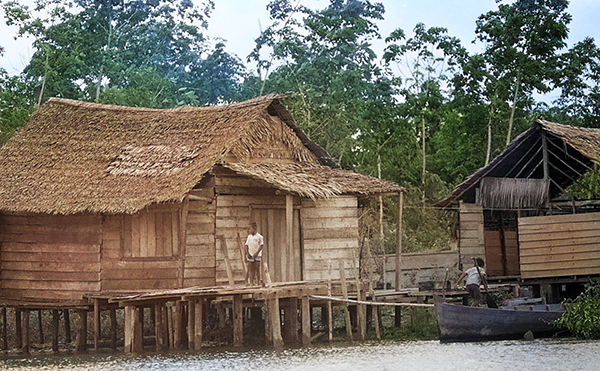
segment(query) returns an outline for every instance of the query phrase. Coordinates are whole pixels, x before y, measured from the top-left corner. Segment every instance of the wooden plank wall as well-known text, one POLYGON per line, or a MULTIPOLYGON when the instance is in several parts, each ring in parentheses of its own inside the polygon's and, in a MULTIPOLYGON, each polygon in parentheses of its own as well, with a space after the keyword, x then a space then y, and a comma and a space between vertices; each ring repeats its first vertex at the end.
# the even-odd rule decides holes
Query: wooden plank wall
POLYGON ((464 270, 473 265, 472 257, 480 257, 485 259, 484 228, 483 210, 482 206, 474 204, 461 202, 459 208, 459 234, 460 232, 459 242, 460 260, 464 270))
POLYGON ((3 297, 7 299, 40 300, 80 300, 83 293, 98 291, 100 287, 100 249, 102 238, 102 217, 92 215, 56 216, 35 214, 2 214, 0 218, 0 267, 0 283, 3 297))
POLYGON ((501 231, 489 231, 484 231, 485 241, 486 265, 485 269, 489 277, 506 276, 515 276, 520 274, 519 267, 519 252, 517 231, 504 231, 504 239, 506 254, 506 268, 503 263, 502 258, 501 231))
POLYGON ((589 213, 587 214, 573 214, 549 216, 527 217, 519 218, 519 231, 521 278, 535 278, 569 276, 600 274, 600 213, 589 213))
POLYGON ((123 215, 109 215, 103 217, 102 229, 101 290, 106 291, 112 290, 121 291, 156 289, 178 288, 178 271, 180 267, 179 258, 151 257, 140 257, 126 256, 124 240, 127 233, 123 215))
POLYGON ((183 284, 184 287, 198 286, 212 286, 216 285, 216 246, 215 242, 216 204, 214 185, 214 177, 208 175, 198 187, 189 193, 191 197, 197 199, 189 201, 186 222, 186 238, 184 271, 183 275, 184 279, 183 284))
POLYGON ((346 270, 346 277, 357 277, 358 268, 358 249, 359 245, 358 230, 358 202, 356 196, 342 196, 326 200, 320 199, 315 201, 304 199, 302 203, 301 215, 302 225, 302 233, 304 245, 304 280, 319 280, 328 278, 329 262, 332 264, 331 275, 332 280, 339 278, 339 265, 341 261, 346 270))

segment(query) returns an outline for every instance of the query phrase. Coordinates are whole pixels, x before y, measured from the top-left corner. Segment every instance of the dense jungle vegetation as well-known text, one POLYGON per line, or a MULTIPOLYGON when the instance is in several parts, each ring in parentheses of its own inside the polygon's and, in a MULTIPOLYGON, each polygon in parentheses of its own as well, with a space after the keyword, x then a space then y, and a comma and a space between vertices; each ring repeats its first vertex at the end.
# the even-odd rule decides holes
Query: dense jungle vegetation
MULTIPOLYGON (((406 251, 448 248, 452 214, 431 207, 432 203, 447 195, 450 189, 502 151, 506 144, 538 118, 591 128, 600 126, 600 50, 591 37, 568 47, 570 17, 568 0, 537 0, 497 1, 498 8, 476 18, 476 43, 481 45, 481 52, 469 53, 462 42, 442 28, 423 24, 403 25, 388 35, 380 35, 376 22, 385 18, 384 5, 370 0, 331 0, 324 9, 311 9, 291 0, 272 0, 268 5, 271 21, 258 37, 252 54, 239 57, 227 51, 226 43, 206 37, 204 33, 215 5, 213 1, 168 0, 36 0, 37 9, 30 9, 17 1, 2 2, 6 23, 19 27, 19 37, 33 37, 35 53, 21 75, 11 76, 0 69, 0 143, 6 141, 44 101, 52 96, 121 105, 165 108, 186 105, 204 106, 234 102, 270 93, 287 93, 286 103, 300 127, 339 161, 343 168, 397 182, 408 189, 406 216, 406 251), (539 98, 549 91, 560 91, 559 97, 550 103, 539 98), (385 39, 384 50, 373 50, 372 40, 385 39)), ((598 174, 592 174, 573 190, 591 198, 600 193, 598 174)), ((386 214, 387 251, 394 250, 394 206, 386 214)), ((376 211, 366 219, 377 220, 376 211)), ((379 235, 376 227, 368 233, 379 235)))

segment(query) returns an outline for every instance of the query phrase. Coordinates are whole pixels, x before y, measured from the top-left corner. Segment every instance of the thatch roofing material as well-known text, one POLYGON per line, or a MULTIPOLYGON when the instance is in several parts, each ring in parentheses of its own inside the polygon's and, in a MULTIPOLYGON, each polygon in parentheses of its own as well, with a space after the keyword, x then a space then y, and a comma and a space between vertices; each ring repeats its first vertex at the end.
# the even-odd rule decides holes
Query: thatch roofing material
POLYGON ((542 179, 504 178, 484 177, 481 182, 481 203, 484 208, 489 209, 513 209, 536 208, 546 204, 548 193, 548 180, 542 179))
POLYGON ((436 206, 447 207, 454 205, 469 191, 478 185, 484 177, 515 178, 523 177, 536 178, 543 178, 542 169, 539 165, 542 157, 542 142, 541 138, 544 134, 548 139, 549 145, 550 178, 553 180, 550 187, 550 196, 554 197, 570 185, 594 163, 600 164, 600 129, 575 127, 541 120, 536 120, 531 128, 514 139, 503 152, 486 166, 482 167, 455 188, 449 197, 436 203, 436 206))
MULTIPOLYGON (((254 149, 259 148, 266 140, 281 143, 289 149, 290 160, 306 167, 318 167, 333 161, 326 152, 308 139, 296 126, 279 101, 282 96, 267 96, 228 106, 204 107, 186 107, 174 109, 154 109, 111 106, 60 99, 51 99, 34 114, 28 124, 14 135, 0 150, 0 211, 27 212, 55 214, 96 213, 134 213, 153 203, 179 202, 215 164, 220 163, 226 155, 233 155, 241 162, 247 160, 254 149)), ((366 186, 371 178, 358 176, 362 181, 356 184, 336 183, 321 187, 317 184, 329 184, 324 172, 312 175, 317 179, 312 187, 308 182, 294 182, 303 174, 294 174, 292 168, 278 174, 286 178, 278 180, 286 190, 311 197, 355 192, 357 188, 363 193, 373 193, 366 186)), ((382 190, 390 186, 382 181, 382 190)), ((393 189, 400 190, 395 184, 393 189)))

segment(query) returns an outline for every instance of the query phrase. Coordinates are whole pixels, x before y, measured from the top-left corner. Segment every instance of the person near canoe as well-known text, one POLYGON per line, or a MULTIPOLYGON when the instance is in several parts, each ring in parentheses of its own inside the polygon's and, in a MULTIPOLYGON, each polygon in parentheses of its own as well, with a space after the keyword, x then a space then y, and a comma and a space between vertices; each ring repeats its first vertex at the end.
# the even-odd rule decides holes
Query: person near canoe
POLYGON ((482 302, 482 297, 480 289, 480 285, 486 282, 486 274, 484 268, 484 262, 482 258, 475 258, 473 267, 470 268, 463 272, 456 282, 461 282, 466 276, 466 288, 469 294, 471 300, 471 306, 480 306, 482 302))

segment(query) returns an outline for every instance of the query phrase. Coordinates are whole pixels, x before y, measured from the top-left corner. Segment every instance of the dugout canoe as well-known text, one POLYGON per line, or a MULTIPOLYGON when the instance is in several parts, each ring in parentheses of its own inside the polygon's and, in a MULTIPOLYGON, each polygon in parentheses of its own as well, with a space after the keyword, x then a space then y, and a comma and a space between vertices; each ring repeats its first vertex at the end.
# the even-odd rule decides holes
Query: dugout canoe
POLYGON ((500 308, 474 307, 464 306, 445 303, 437 303, 435 307, 440 333, 440 341, 446 342, 520 339, 530 330, 536 338, 552 336, 559 331, 553 324, 553 321, 561 317, 564 310, 562 306, 557 304, 505 307, 500 308))

